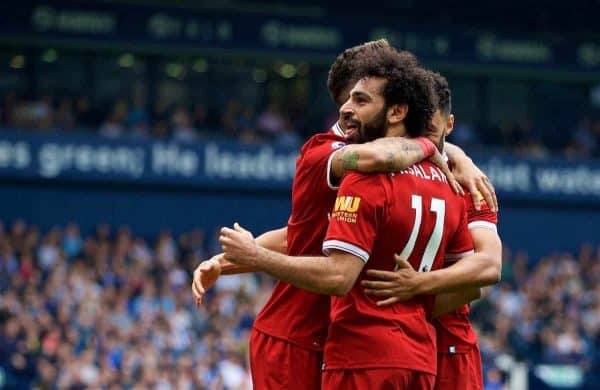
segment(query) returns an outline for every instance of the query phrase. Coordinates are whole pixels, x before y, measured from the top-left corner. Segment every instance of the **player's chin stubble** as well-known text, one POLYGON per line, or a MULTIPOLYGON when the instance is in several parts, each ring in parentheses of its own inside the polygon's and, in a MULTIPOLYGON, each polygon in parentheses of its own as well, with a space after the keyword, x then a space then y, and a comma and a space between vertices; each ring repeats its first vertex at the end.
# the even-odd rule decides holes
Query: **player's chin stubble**
POLYGON ((370 122, 366 123, 360 127, 360 136, 363 142, 368 142, 385 136, 386 130, 386 117, 387 109, 385 106, 370 122))

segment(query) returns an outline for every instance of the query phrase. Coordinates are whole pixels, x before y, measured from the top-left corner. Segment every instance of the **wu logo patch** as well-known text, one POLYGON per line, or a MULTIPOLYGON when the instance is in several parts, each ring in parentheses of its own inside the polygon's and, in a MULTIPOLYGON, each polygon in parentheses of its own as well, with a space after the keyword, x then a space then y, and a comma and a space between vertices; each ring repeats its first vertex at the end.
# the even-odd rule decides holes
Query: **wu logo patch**
POLYGON ((336 198, 334 210, 331 216, 332 218, 342 222, 355 223, 357 222, 357 212, 360 206, 361 201, 361 197, 345 196, 340 196, 336 198))
POLYGON ((342 211, 343 212, 355 213, 358 209, 360 205, 361 197, 345 196, 340 196, 336 198, 334 212, 342 211))

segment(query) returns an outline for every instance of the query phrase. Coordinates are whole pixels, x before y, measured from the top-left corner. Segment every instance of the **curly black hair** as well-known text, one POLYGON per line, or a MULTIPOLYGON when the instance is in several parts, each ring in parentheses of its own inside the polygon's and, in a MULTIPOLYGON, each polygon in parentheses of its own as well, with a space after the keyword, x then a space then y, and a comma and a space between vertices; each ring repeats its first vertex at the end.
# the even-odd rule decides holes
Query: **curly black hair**
POLYGON ((385 51, 385 55, 380 55, 378 61, 372 62, 367 66, 359 71, 359 77, 379 77, 387 80, 381 93, 385 100, 386 107, 396 104, 405 104, 409 107, 404 123, 408 136, 415 137, 425 135, 438 104, 437 98, 434 88, 434 82, 430 72, 417 66, 412 62, 406 62, 404 54, 393 49, 385 51))
POLYGON ((448 116, 452 112, 451 99, 451 91, 447 79, 439 73, 430 70, 430 74, 432 78, 434 83, 434 87, 437 97, 438 101, 438 105, 437 107, 444 116, 448 116))
POLYGON ((357 46, 347 49, 339 55, 331 66, 328 75, 327 86, 332 99, 338 107, 342 105, 348 97, 346 95, 352 87, 361 77, 360 75, 365 73, 365 69, 373 66, 385 58, 389 57, 389 52, 395 52, 399 56, 398 60, 408 66, 417 66, 418 62, 416 58, 412 53, 405 51, 398 52, 384 39, 374 40, 357 46))

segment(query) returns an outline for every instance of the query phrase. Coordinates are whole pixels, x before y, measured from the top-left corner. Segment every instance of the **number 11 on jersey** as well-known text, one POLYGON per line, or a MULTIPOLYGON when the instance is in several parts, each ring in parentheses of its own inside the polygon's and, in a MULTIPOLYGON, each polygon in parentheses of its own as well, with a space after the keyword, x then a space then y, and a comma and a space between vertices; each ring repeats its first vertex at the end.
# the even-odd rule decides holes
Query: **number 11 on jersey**
MULTIPOLYGON (((436 213, 436 219, 433 231, 430 236, 420 264, 417 271, 422 272, 426 272, 430 271, 441 242, 443 232, 445 213, 445 201, 442 199, 432 198, 430 211, 436 213)), ((400 255, 403 259, 408 259, 411 255, 414 249, 418 237, 423 215, 423 207, 422 196, 418 195, 412 195, 411 205, 415 212, 415 222, 407 243, 400 255)))

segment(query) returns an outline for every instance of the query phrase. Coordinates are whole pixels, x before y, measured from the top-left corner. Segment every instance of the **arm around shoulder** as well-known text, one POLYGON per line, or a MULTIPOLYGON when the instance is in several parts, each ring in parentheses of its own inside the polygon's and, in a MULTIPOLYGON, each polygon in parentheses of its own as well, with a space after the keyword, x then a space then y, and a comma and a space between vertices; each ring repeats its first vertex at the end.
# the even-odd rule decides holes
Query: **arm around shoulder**
POLYGON ((349 171, 356 171, 365 173, 380 172, 394 172, 401 171, 431 156, 435 151, 435 147, 431 141, 423 138, 413 139, 398 137, 387 137, 378 139, 374 141, 362 144, 354 144, 348 145, 335 152, 330 161, 330 175, 333 180, 337 182, 349 171))

